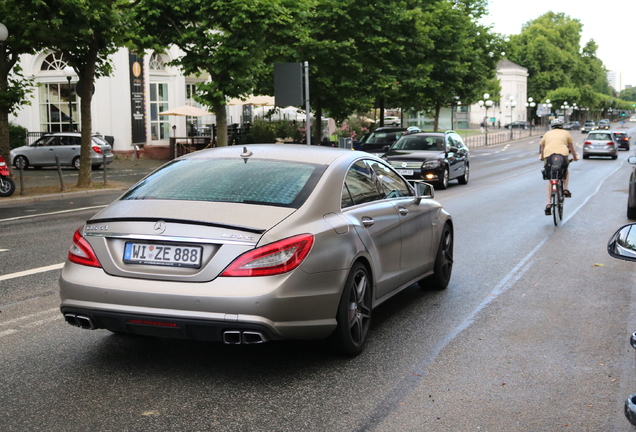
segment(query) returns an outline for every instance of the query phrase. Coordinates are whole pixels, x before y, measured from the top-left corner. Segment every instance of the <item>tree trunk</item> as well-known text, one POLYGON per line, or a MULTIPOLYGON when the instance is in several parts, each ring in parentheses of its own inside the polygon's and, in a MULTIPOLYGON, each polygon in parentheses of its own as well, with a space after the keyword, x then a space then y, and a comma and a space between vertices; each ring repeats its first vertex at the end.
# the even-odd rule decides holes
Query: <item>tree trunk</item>
POLYGON ((81 139, 80 168, 78 178, 77 187, 82 188, 87 188, 91 186, 92 180, 91 176, 92 172, 91 156, 92 140, 92 122, 91 105, 94 88, 95 72, 95 61, 88 61, 85 66, 85 70, 77 71, 81 82, 78 94, 80 98, 81 126, 81 139))
POLYGON ((380 98, 379 103, 380 116, 380 120, 379 127, 383 127, 384 125, 385 102, 384 98, 380 98))
POLYGON ((216 104, 212 107, 216 116, 217 125, 217 132, 216 147, 223 147, 228 145, 228 140, 227 129, 228 131, 227 118, 226 105, 222 104, 216 104))
POLYGON ((438 132, 439 126, 439 117, 441 108, 441 104, 439 100, 435 102, 434 126, 434 132, 438 132))

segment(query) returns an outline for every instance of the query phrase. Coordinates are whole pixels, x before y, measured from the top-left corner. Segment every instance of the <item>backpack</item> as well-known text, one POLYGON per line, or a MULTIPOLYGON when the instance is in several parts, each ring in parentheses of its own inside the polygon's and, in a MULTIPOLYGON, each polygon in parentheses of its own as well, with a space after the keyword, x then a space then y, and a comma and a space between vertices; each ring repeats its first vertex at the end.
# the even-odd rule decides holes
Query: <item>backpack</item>
POLYGON ((543 177, 544 180, 557 179, 564 179, 566 174, 568 164, 566 156, 558 154, 553 154, 546 158, 545 167, 542 171, 543 177))

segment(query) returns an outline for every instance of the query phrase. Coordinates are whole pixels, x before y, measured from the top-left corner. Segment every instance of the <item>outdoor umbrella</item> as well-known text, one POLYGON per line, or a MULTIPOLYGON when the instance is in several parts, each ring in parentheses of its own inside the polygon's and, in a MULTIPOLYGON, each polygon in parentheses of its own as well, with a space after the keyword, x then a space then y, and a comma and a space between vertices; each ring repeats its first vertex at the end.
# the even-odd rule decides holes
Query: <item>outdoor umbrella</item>
POLYGON ((159 113, 159 115, 189 116, 196 117, 215 115, 207 111, 206 110, 189 105, 185 105, 183 106, 172 109, 167 110, 159 113))

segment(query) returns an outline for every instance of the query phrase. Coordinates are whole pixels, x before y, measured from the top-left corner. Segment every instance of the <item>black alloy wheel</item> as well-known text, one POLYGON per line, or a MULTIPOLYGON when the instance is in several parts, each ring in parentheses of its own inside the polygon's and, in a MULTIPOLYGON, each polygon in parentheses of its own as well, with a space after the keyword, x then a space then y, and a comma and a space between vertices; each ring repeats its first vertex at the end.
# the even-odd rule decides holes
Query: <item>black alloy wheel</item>
POLYGON ((358 261, 352 268, 347 278, 337 313, 337 317, 338 326, 333 335, 335 343, 339 351, 350 356, 355 356, 362 352, 366 343, 371 321, 372 294, 370 276, 366 267, 358 261))
POLYGON ((447 288, 451 278, 453 263, 453 230, 449 224, 445 224, 442 232, 434 266, 434 274, 418 282, 421 288, 432 288, 436 290, 443 290, 447 288))

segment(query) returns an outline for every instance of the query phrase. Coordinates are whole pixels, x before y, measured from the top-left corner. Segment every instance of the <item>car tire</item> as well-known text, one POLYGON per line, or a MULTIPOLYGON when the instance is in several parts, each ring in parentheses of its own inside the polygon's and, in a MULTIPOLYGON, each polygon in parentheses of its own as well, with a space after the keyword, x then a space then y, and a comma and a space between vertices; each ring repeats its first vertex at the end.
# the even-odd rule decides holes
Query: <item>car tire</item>
POLYGON ((14 192, 16 187, 15 188, 15 184, 13 180, 9 178, 0 178, 0 197, 7 197, 11 196, 14 192))
POLYGON ((464 185, 465 185, 468 183, 469 179, 469 175, 470 171, 469 164, 466 164, 464 174, 458 178, 458 180, 459 184, 464 185))
POLYGON ((418 282, 418 285, 423 288, 431 288, 435 290, 443 290, 447 288, 451 278, 453 262, 453 230, 449 224, 445 224, 440 240, 436 256, 434 267, 434 274, 418 282))
POLYGON ((628 420, 631 424, 636 426, 636 394, 631 394, 627 399, 625 403, 624 409, 625 415, 628 420))
POLYGON ((93 171, 99 170, 102 166, 101 164, 95 164, 91 166, 93 171))
POLYGON ((13 163, 15 167, 15 168, 20 169, 21 166, 23 170, 25 170, 29 167, 29 163, 28 159, 24 156, 20 155, 15 158, 13 163))
POLYGON ((615 160, 619 157, 617 155, 613 155, 612 157, 611 155, 612 160, 615 160))
POLYGON ((583 158, 584 159, 588 159, 589 157, 589 155, 585 155, 584 153, 583 158))
POLYGON ((448 188, 449 180, 449 173, 448 168, 445 168, 442 175, 442 179, 438 182, 438 189, 440 190, 444 190, 448 188))
POLYGON ((81 169, 80 168, 80 157, 78 156, 72 160, 72 166, 77 170, 81 169))
POLYGON ((631 220, 636 220, 636 207, 630 207, 628 204, 627 211, 627 218, 631 220))
POLYGON ((338 351, 349 356, 356 356, 362 352, 366 344, 371 322, 372 293, 370 275, 366 267, 361 262, 356 262, 351 269, 346 281, 338 308, 336 317, 338 325, 332 336, 338 351))

